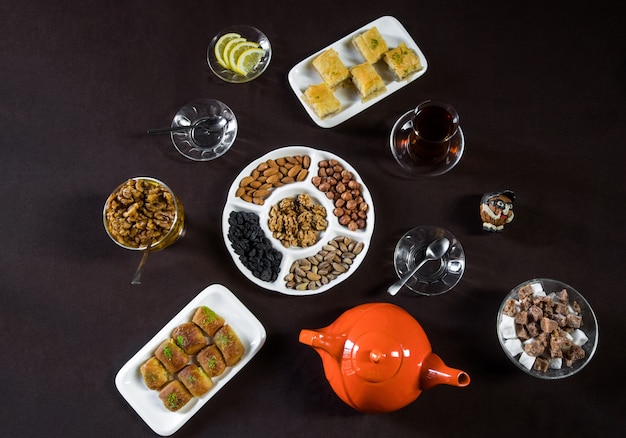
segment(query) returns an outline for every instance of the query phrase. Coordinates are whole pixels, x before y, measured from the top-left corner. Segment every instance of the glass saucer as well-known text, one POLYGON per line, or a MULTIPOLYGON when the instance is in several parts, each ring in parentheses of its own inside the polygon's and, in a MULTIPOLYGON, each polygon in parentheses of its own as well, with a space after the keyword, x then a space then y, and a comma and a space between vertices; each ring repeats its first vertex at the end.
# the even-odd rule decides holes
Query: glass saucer
POLYGON ((211 41, 207 50, 207 61, 210 68, 217 77, 227 82, 234 83, 243 83, 251 81, 259 76, 265 71, 269 64, 272 56, 272 50, 270 42, 267 36, 257 28, 246 25, 233 25, 221 30, 211 41), (265 50, 265 55, 251 72, 245 76, 225 68, 219 64, 215 55, 215 46, 220 37, 228 33, 237 33, 247 40, 257 42, 261 48, 265 50))
POLYGON ((179 110, 173 119, 171 127, 189 127, 189 129, 172 132, 171 137, 176 148, 183 156, 196 161, 208 161, 219 157, 228 151, 235 140, 238 128, 237 120, 232 110, 222 102, 212 99, 201 99, 188 103, 179 110))
POLYGON ((460 125, 457 132, 450 140, 450 148, 448 154, 444 160, 433 164, 421 163, 412 159, 407 150, 409 134, 412 129, 412 118, 414 114, 414 109, 408 111, 398 119, 391 130, 389 144, 393 155, 395 159, 402 168, 414 175, 419 176, 436 176, 441 175, 449 171, 459 163, 464 151, 464 135, 460 125))
POLYGON ((397 275, 401 277, 408 273, 423 259, 425 251, 428 245, 437 238, 446 237, 450 242, 449 251, 439 260, 429 261, 414 275, 406 282, 405 286, 418 294, 430 296, 442 294, 452 289, 460 280, 464 272, 465 264, 465 255, 461 244, 452 233, 443 228, 435 226, 422 226, 411 229, 403 235, 397 244, 394 253, 394 265, 397 275))

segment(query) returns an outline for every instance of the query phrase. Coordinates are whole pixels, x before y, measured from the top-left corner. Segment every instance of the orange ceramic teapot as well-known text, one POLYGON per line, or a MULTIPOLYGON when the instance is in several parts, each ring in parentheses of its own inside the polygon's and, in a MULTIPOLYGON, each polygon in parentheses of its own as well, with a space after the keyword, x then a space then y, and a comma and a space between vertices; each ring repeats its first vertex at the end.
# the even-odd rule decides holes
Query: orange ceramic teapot
POLYGON ((299 338, 300 342, 314 348, 322 358, 325 374, 333 389, 344 402, 361 412, 370 413, 392 412, 413 402, 423 390, 441 384, 463 387, 470 383, 470 376, 462 371, 447 367, 439 357, 432 352, 430 343, 420 324, 409 314, 398 306, 387 303, 370 303, 357 306, 347 311, 328 327, 316 330, 302 329, 299 338))

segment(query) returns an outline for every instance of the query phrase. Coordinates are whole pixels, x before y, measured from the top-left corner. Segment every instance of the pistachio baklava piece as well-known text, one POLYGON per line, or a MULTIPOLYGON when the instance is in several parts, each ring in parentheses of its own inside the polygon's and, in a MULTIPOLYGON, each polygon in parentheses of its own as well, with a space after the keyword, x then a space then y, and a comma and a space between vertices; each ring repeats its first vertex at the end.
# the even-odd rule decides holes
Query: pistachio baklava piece
POLYGON ((334 114, 341 110, 341 103, 336 97, 331 89, 325 82, 318 84, 309 86, 304 93, 304 98, 306 102, 315 112, 320 118, 324 118, 334 114))
POLYGON ((210 336, 212 336, 225 324, 225 319, 218 314, 207 306, 200 306, 196 311, 193 316, 192 321, 196 324, 210 336))
POLYGON ((157 357, 153 356, 141 365, 140 370, 142 376, 147 387, 153 390, 157 390, 164 386, 167 382, 171 380, 169 373, 157 357))
POLYGON ((164 366, 169 373, 176 373, 189 363, 190 358, 171 338, 162 342, 156 350, 155 355, 164 366))
POLYGON ((372 64, 380 60, 383 55, 388 49, 387 44, 377 28, 378 27, 372 27, 372 28, 356 36, 352 40, 353 44, 361 54, 366 61, 372 64))
POLYGON ((207 340, 199 326, 192 322, 188 322, 180 325, 175 328, 172 333, 172 338, 177 345, 188 355, 192 355, 198 352, 208 344, 207 340))
POLYGON ((331 48, 318 55, 312 62, 313 67, 318 73, 326 84, 332 89, 334 89, 349 79, 350 73, 348 69, 344 64, 335 50, 331 48))
POLYGON ((244 353, 245 349, 237 334, 230 325, 226 324, 214 335, 215 345, 218 347, 224 358, 225 363, 229 366, 235 365, 240 360, 244 353))
POLYGON ((192 398, 191 394, 179 380, 174 380, 166 385, 159 393, 159 397, 166 408, 172 412, 176 412, 186 405, 192 398))
POLYGON ((215 377, 220 375, 226 370, 226 364, 220 351, 215 344, 212 344, 200 351, 196 357, 197 361, 209 377, 215 377))
POLYGON ((208 392, 212 388, 213 384, 211 378, 207 375, 203 369, 194 364, 189 364, 178 373, 178 378, 194 397, 199 397, 208 392))

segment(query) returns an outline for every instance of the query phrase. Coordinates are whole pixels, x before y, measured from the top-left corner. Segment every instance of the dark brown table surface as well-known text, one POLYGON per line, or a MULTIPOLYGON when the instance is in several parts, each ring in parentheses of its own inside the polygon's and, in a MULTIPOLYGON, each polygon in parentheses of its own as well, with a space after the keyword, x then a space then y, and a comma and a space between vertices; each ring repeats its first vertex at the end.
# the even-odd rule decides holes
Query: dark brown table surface
POLYGON ((386 5, 372 1, 263 2, 156 1, 155 2, 2 1, 0 97, 1 290, 0 313, 1 378, 0 436, 151 436, 155 435, 121 396, 113 383, 117 371, 167 322, 208 284, 225 284, 258 318, 267 330, 267 341, 259 354, 179 431, 176 436, 540 436, 615 436, 626 428, 623 399, 625 354, 624 223, 625 54, 623 22, 616 10, 597 2, 486 2, 397 0, 386 5), (221 219, 228 186, 247 163, 278 147, 299 144, 333 152, 355 166, 370 189, 377 213, 370 251, 358 271, 327 293, 305 297, 286 296, 255 286, 237 269, 222 238, 221 219), (299 329, 325 327, 344 311, 359 304, 376 301, 397 303, 422 323, 435 351, 449 364, 467 371, 473 380, 467 388, 439 387, 426 391, 411 405, 390 414, 362 415, 343 403, 327 384, 318 354, 298 342, 299 329), (312 122, 287 84, 288 70, 305 57, 382 15, 397 16, 426 55, 430 67, 423 77, 334 129, 321 129, 312 122), (576 376, 558 381, 542 381, 522 373, 504 355, 496 338, 495 315, 506 291, 535 276, 560 279, 580 290, 592 305, 600 323, 600 343, 594 360, 576 376), (118 248, 104 232, 101 215, 105 199, 118 183, 144 174, 166 181, 181 197, 187 214, 187 235, 173 246, 150 257, 140 287, 129 284, 140 255, 118 248), (434 178, 408 178, 396 165, 387 146, 389 131, 398 116, 428 98, 447 100, 458 109, 468 145, 461 163, 448 174, 434 178), (444 226, 460 238, 467 256, 466 274, 452 292, 424 299, 404 293, 391 298, 384 290, 395 278, 391 255, 397 239, 411 227, 432 224, 444 226), (217 161, 191 162, 178 154, 167 136, 146 136, 145 129, 168 125, 178 108, 192 100, 211 97, 230 105, 241 125, 234 147, 217 161), (224 26, 241 23, 257 26, 269 36, 275 52, 270 66, 261 77, 247 84, 228 84, 214 77, 205 60, 209 40, 224 26), (500 235, 482 232, 478 215, 480 194, 505 187, 516 191, 515 219, 500 235))

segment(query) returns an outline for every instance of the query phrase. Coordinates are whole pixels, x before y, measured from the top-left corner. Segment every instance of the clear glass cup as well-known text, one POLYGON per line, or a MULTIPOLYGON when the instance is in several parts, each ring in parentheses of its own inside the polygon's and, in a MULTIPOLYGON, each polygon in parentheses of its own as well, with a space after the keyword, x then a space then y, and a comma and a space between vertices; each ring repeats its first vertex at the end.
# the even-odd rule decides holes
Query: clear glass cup
POLYGON ((464 150, 464 137, 459 122, 459 114, 452 105, 444 102, 429 100, 419 104, 416 108, 407 112, 397 120, 391 132, 390 139, 390 145, 393 156, 401 167, 414 175, 433 176, 440 175, 449 171, 459 162, 464 150))
POLYGON ((173 144, 180 153, 187 158, 196 161, 208 161, 219 157, 226 153, 234 143, 238 129, 238 123, 234 113, 227 105, 220 101, 213 99, 198 99, 187 104, 180 109, 174 117, 171 124, 170 133, 173 144))

